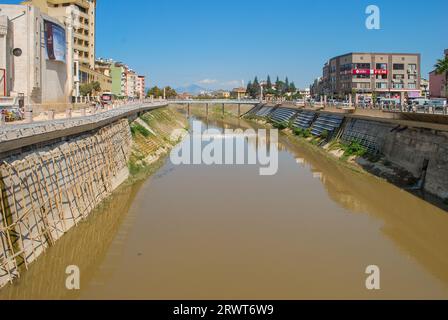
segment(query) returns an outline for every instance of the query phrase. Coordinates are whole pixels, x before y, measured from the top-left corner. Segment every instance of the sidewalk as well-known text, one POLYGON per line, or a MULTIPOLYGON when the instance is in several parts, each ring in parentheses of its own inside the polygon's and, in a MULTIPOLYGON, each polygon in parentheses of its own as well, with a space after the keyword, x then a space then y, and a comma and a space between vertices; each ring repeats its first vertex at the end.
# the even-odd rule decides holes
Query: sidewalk
MULTIPOLYGON (((10 123, 0 126, 0 153, 21 148, 30 145, 77 134, 97 129, 120 119, 133 116, 138 113, 166 106, 169 104, 164 101, 156 102, 139 102, 128 104, 108 110, 96 113, 86 113, 86 116, 81 116, 79 112, 69 118, 65 114, 58 114, 56 119, 37 121, 30 123, 23 121, 10 123)), ((33 119, 39 119, 39 117, 34 117, 33 119)))

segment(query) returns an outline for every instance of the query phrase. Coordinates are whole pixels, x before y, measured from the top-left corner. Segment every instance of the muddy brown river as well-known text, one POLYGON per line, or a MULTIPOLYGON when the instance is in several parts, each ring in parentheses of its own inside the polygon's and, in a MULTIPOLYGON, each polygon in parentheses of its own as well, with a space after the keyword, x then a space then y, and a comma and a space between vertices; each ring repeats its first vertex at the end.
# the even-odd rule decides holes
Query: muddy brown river
MULTIPOLYGON (((317 299, 448 299, 448 213, 394 186, 371 176, 357 172, 305 146, 280 136, 279 172, 272 176, 260 176, 257 165, 173 165, 168 158, 158 172, 144 182, 123 186, 86 221, 65 236, 49 250, 16 282, 0 291, 0 299, 317 299), (80 267, 81 287, 80 291, 68 291, 65 286, 67 265, 80 267), (380 269, 380 290, 366 290, 366 266, 375 265, 380 269)), ((208 127, 222 128, 234 125, 209 122, 208 127)), ((245 128, 251 126, 241 120, 240 125, 245 128)))

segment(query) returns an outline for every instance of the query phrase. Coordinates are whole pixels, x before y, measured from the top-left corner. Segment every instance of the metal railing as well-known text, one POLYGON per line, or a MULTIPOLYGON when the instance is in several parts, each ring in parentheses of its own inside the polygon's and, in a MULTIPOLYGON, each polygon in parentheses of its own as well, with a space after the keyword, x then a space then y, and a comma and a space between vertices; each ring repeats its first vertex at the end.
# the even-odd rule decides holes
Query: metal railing
POLYGON ((167 101, 174 104, 255 104, 262 103, 260 102, 262 101, 253 99, 249 100, 245 100, 225 99, 169 99, 165 100, 167 101))
POLYGON ((358 103, 334 102, 326 103, 318 102, 312 103, 308 102, 297 106, 313 108, 318 109, 318 108, 331 109, 338 109, 343 110, 343 109, 366 110, 375 110, 385 112, 410 113, 430 114, 439 115, 448 115, 448 105, 429 105, 407 104, 393 104, 381 103, 377 104, 365 103, 358 103))
POLYGON ((82 106, 75 109, 69 107, 63 111, 58 113, 53 110, 49 109, 45 111, 39 112, 39 116, 34 114, 32 106, 27 108, 26 111, 21 110, 12 112, 11 111, 5 112, 0 112, 0 125, 11 124, 11 125, 18 124, 28 124, 36 121, 41 122, 57 120, 65 120, 93 115, 98 115, 113 110, 138 106, 152 104, 158 104, 166 102, 162 99, 141 99, 143 100, 127 101, 118 100, 108 104, 102 104, 98 103, 82 106))

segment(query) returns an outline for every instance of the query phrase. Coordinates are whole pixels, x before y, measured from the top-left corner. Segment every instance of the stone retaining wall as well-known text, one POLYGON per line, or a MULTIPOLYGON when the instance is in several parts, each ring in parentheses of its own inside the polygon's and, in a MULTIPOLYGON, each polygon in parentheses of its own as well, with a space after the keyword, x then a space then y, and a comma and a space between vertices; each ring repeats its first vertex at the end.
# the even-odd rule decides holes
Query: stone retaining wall
POLYGON ((128 163, 132 142, 128 119, 122 119, 93 133, 47 147, 34 152, 4 159, 0 167, 1 214, 0 219, 0 287, 20 275, 20 271, 31 263, 50 246, 70 229, 91 213, 94 208, 128 177, 128 163))

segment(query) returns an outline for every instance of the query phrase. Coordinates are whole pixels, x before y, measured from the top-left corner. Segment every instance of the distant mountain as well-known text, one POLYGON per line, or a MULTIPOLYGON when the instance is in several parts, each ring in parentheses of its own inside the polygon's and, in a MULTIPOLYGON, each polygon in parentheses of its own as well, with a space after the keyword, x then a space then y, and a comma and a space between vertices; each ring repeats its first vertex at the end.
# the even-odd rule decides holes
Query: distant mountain
POLYGON ((189 93, 195 95, 197 95, 201 93, 202 92, 209 92, 210 90, 194 84, 188 86, 176 88, 175 91, 178 93, 189 93))

